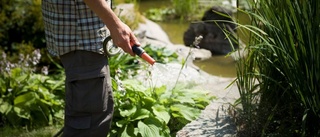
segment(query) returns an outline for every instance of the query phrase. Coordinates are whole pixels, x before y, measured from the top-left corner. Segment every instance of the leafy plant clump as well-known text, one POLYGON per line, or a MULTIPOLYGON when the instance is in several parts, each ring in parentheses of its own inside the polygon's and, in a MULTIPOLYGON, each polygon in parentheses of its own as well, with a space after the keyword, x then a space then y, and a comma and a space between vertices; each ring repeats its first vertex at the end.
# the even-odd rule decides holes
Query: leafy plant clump
POLYGON ((1 117, 0 121, 1 125, 11 126, 15 127, 24 126, 29 127, 51 125, 61 122, 60 121, 63 117, 63 100, 62 91, 64 91, 64 81, 62 73, 60 79, 56 79, 47 75, 48 73, 48 68, 43 66, 42 70, 42 74, 35 73, 36 67, 40 60, 41 55, 39 50, 35 50, 31 55, 25 55, 21 54, 19 62, 12 62, 8 60, 5 53, 3 52, 1 57, 0 68, 1 75, 0 76, 0 113, 1 117))
POLYGON ((239 113, 235 116, 239 130, 239 136, 320 136, 320 87, 319 83, 320 77, 320 50, 319 46, 320 42, 320 20, 318 17, 320 14, 320 1, 316 0, 303 1, 299 0, 283 1, 269 1, 267 0, 253 1, 248 0, 252 10, 244 12, 249 15, 252 20, 251 25, 245 25, 239 24, 239 28, 247 29, 250 32, 248 45, 245 49, 248 53, 246 57, 239 60, 237 65, 238 73, 238 77, 236 82, 239 88, 240 98, 238 102, 242 105, 242 109, 238 109, 239 113))
POLYGON ((205 92, 190 89, 190 88, 187 84, 183 85, 177 85, 174 90, 168 90, 165 85, 160 87, 148 88, 144 87, 138 81, 129 79, 121 82, 124 86, 124 87, 119 86, 120 82, 113 82, 115 102, 115 110, 112 128, 112 132, 110 133, 110 137, 122 136, 132 137, 136 136, 149 137, 153 136, 156 137, 167 137, 174 136, 177 131, 181 129, 184 125, 198 117, 202 109, 206 107, 214 97, 210 96, 205 92))

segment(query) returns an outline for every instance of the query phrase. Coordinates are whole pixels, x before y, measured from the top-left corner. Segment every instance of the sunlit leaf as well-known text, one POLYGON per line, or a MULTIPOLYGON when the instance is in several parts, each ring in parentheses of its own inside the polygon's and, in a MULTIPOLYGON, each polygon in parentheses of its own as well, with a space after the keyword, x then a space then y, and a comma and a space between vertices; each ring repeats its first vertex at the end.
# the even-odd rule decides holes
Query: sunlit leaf
POLYGON ((149 117, 150 111, 146 109, 142 109, 144 108, 137 110, 135 114, 133 115, 131 120, 134 121, 132 120, 137 120, 144 119, 149 117))
POLYGON ((130 110, 129 108, 124 109, 120 109, 120 115, 124 117, 127 117, 133 115, 136 111, 137 110, 136 106, 131 106, 130 110))
POLYGON ((11 112, 11 110, 13 106, 11 105, 7 102, 4 102, 0 97, 0 113, 5 114, 7 114, 10 110, 11 112))
POLYGON ((115 121, 116 125, 121 128, 129 122, 130 121, 124 120, 118 120, 120 121, 115 121))
POLYGON ((14 104, 17 105, 30 105, 34 102, 36 97, 34 93, 32 92, 28 92, 28 93, 20 95, 14 99, 14 104))
POLYGON ((176 112, 177 113, 182 115, 180 116, 184 116, 182 117, 190 121, 194 120, 200 113, 200 110, 184 105, 180 104, 174 104, 176 105, 172 105, 170 108, 171 110, 176 112))
POLYGON ((122 133, 121 132, 121 137, 130 137, 130 136, 127 132, 127 130, 128 126, 125 126, 125 127, 122 133))
POLYGON ((156 116, 156 117, 161 119, 162 120, 167 124, 168 123, 170 119, 170 115, 168 111, 164 106, 158 105, 153 107, 152 108, 153 112, 156 116))
POLYGON ((153 125, 147 125, 141 121, 139 121, 138 124, 139 133, 140 133, 142 137, 160 137, 159 130, 159 128, 153 125))

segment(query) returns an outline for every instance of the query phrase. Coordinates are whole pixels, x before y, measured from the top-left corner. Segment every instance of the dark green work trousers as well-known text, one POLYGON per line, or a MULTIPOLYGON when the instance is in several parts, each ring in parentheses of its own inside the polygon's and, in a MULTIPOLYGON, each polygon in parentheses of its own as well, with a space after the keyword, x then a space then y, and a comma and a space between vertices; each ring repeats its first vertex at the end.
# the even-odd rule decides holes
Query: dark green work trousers
POLYGON ((109 71, 108 60, 102 55, 97 53, 86 51, 81 51, 73 51, 64 55, 60 57, 66 73, 66 96, 65 117, 65 121, 63 133, 62 137, 106 137, 110 129, 114 108, 113 96, 112 91, 110 75, 109 71))

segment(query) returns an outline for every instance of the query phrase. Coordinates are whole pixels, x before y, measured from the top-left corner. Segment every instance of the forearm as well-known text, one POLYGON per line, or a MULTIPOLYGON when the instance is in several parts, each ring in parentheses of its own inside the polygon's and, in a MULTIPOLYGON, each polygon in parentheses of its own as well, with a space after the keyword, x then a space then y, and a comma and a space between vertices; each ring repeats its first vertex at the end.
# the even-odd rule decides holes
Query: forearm
POLYGON ((135 55, 132 50, 131 45, 136 44, 136 45, 140 45, 139 41, 137 39, 134 35, 131 29, 119 19, 108 4, 105 0, 84 0, 84 1, 89 7, 92 11, 96 13, 99 18, 103 21, 110 31, 110 34, 112 38, 114 44, 118 45, 117 46, 122 48, 125 52, 130 54, 131 55, 135 55))
POLYGON ((117 26, 120 26, 121 21, 115 14, 112 10, 109 4, 104 0, 84 0, 84 2, 88 5, 90 9, 94 11, 99 17, 106 25, 109 29, 111 29, 117 26))

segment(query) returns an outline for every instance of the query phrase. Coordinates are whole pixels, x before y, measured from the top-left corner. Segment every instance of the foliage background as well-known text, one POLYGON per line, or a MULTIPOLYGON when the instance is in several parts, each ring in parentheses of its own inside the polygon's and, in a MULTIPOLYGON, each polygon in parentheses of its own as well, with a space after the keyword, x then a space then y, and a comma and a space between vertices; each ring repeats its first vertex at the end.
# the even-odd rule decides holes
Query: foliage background
MULTIPOLYGON (((58 58, 52 58, 47 52, 45 48, 45 43, 41 12, 41 0, 2 0, 0 7, 1 11, 0 18, 0 46, 1 56, 0 69, 1 73, 0 78, 0 126, 1 136, 25 136, 24 132, 35 130, 45 126, 56 127, 61 127, 63 118, 64 98, 64 72, 58 58), (14 133, 6 132, 12 128, 19 128, 18 133, 14 133)), ((122 82, 136 75, 136 71, 146 68, 142 60, 124 54, 120 54, 110 59, 110 68, 113 79, 113 87, 115 94, 117 103, 114 110, 119 110, 114 115, 115 123, 112 128, 122 130, 113 130, 112 135, 125 135, 128 133, 135 136, 169 136, 174 135, 177 130, 190 121, 194 119, 200 114, 200 111, 214 98, 206 95, 206 92, 197 92, 188 87, 183 86, 174 90, 168 89, 164 86, 160 88, 153 87, 147 88, 141 88, 141 83, 130 82, 126 84, 125 88, 119 88, 122 82), (133 111, 130 116, 127 111, 129 111, 127 101, 131 101, 131 107, 136 108, 137 111, 133 111), (133 72, 130 74, 123 74, 120 72, 133 72), (158 124, 162 125, 149 127, 151 125, 158 124), (119 94, 124 92, 124 89, 127 94, 119 94), (121 120, 127 120, 122 124, 121 120)), ((146 45, 145 50, 160 63, 166 63, 176 61, 177 54, 168 51, 163 48, 157 48, 150 45, 146 45)), ((134 21, 140 21, 139 19, 134 21)))

